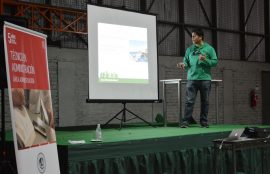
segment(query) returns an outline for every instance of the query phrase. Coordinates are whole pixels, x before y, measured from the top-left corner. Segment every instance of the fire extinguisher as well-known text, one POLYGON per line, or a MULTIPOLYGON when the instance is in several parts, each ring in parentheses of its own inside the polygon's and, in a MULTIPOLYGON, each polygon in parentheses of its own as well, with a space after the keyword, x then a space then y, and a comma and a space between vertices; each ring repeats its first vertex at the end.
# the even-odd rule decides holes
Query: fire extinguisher
POLYGON ((258 94, 257 96, 256 91, 254 88, 253 91, 252 89, 250 93, 251 103, 250 104, 252 108, 256 108, 256 107, 258 103, 258 94))

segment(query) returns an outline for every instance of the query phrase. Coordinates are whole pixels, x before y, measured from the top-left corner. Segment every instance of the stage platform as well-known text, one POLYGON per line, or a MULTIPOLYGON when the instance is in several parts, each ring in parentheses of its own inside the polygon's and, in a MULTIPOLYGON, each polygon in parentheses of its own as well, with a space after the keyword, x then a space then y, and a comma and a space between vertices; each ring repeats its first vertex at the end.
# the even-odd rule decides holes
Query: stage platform
MULTIPOLYGON (((166 127, 157 126, 153 127, 142 125, 124 126, 120 131, 118 128, 102 128, 102 132, 103 142, 91 142, 95 134, 95 128, 89 129, 85 127, 62 128, 56 131, 60 165, 62 174, 152 174, 210 174, 215 172, 215 159, 213 145, 213 140, 227 137, 232 130, 237 128, 254 127, 263 127, 270 128, 270 126, 248 125, 210 125, 210 128, 202 128, 198 125, 192 125, 188 128, 180 128, 175 125, 170 125, 166 127), (87 143, 73 145, 69 143, 69 140, 83 140, 87 143)), ((270 173, 270 146, 263 149, 264 156, 259 149, 248 149, 237 151, 237 172, 247 174, 270 173), (261 160, 264 160, 263 165, 261 160)), ((224 174, 229 173, 231 162, 231 153, 224 150, 218 159, 217 167, 220 174, 224 174)), ((10 131, 7 136, 9 142, 9 149, 12 150, 12 137, 10 131)), ((15 153, 10 152, 11 155, 15 153)))

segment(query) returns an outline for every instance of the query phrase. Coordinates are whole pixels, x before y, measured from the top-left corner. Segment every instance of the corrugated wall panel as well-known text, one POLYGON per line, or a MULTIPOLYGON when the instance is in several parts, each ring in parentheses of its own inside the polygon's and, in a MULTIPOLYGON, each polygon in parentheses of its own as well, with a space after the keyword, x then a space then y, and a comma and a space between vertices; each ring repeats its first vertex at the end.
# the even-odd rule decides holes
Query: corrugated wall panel
POLYGON ((38 3, 44 4, 45 2, 45 0, 18 0, 24 2, 38 3))
POLYGON ((119 8, 124 6, 127 9, 138 11, 139 9, 139 0, 127 0, 129 1, 125 0, 127 1, 123 0, 103 0, 103 5, 117 7, 119 8))
MULTIPOLYGON (((259 33, 264 34, 264 1, 255 1, 254 5, 252 9, 251 9, 252 5, 253 1, 252 0, 249 0, 245 1, 245 18, 247 19, 250 8, 251 12, 246 24, 246 32, 248 32, 259 33)), ((265 61, 265 44, 264 40, 263 40, 251 55, 248 59, 248 60, 253 61, 257 61, 261 62, 265 61)), ((248 56, 261 39, 261 37, 255 36, 246 36, 246 45, 245 49, 246 53, 246 56, 248 56)))
MULTIPOLYGON (((178 5, 178 1, 174 0, 156 0, 150 10, 150 14, 151 13, 157 14, 157 18, 158 20, 174 22, 178 22, 179 20, 178 5)), ((149 8, 150 4, 151 1, 149 0, 147 2, 147 9, 149 8)))
POLYGON ((204 32, 204 41, 210 44, 210 45, 214 44, 212 42, 212 34, 210 30, 203 30, 204 32))
MULTIPOLYGON (((228 0, 224 1, 217 1, 217 27, 220 28, 232 30, 239 30, 240 26, 239 25, 239 1, 231 0, 228 0)), ((218 44, 218 48, 217 52, 219 56, 220 59, 236 60, 240 60, 240 35, 238 34, 229 33, 225 32, 218 32, 217 38, 218 44)))
MULTIPOLYGON (((176 0, 156 0, 152 6, 149 12, 155 14, 157 14, 157 20, 166 21, 177 23, 178 23, 179 19, 178 6, 178 1, 176 0)), ((171 32, 163 42, 159 45, 158 44, 159 55, 166 55, 177 56, 180 54, 179 51, 179 29, 175 28, 173 32, 171 32)), ((172 25, 160 24, 156 27, 158 27, 157 32, 157 38, 158 42, 166 36, 174 26, 172 25)), ((146 2, 147 6, 146 9, 149 9, 150 4, 153 0, 149 0, 146 2)))
POLYGON ((235 60, 239 60, 240 56, 240 38, 238 34, 233 34, 229 33, 219 32, 218 35, 218 47, 217 54, 219 55, 219 59, 235 60))
MULTIPOLYGON (((255 61, 264 62, 265 60, 265 42, 263 39, 262 41, 259 45, 251 55, 248 59, 250 61, 255 61)), ((248 57, 251 52, 261 39, 260 37, 252 36, 246 36, 246 45, 245 49, 246 53, 246 57, 247 55, 248 57)))
MULTIPOLYGON (((259 33, 263 34, 264 32, 264 1, 262 0, 257 0, 255 3, 253 8, 250 14, 250 16, 247 22, 246 29, 246 31, 250 32, 259 33)), ((248 13, 253 1, 254 0, 246 0, 245 3, 245 13, 246 19, 248 14, 248 13)))
POLYGON ((64 7, 78 9, 86 10, 86 4, 87 0, 51 0, 51 5, 55 6, 64 7))
MULTIPOLYGON (((199 25, 208 26, 207 20, 206 19, 201 8, 198 0, 186 0, 184 6, 185 10, 185 23, 190 24, 194 24, 199 25)), ((211 22, 211 15, 210 0, 203 0, 203 5, 211 22)))
POLYGON ((221 0, 217 1, 217 26, 220 28, 230 29, 239 30, 239 2, 235 0, 228 0, 220 1, 221 0))
MULTIPOLYGON (((158 46, 159 55, 166 55, 175 56, 179 55, 179 35, 179 31, 177 27, 173 32, 171 32, 169 36, 162 42, 158 46)), ((161 24, 159 25, 158 26, 158 35, 157 33, 158 43, 172 28, 172 26, 164 25, 165 24, 161 24)))
MULTIPOLYGON (((185 33, 185 49, 186 49, 192 44, 192 40, 190 35, 186 32, 185 33)), ((191 31, 190 30, 190 32, 191 32, 191 31)))

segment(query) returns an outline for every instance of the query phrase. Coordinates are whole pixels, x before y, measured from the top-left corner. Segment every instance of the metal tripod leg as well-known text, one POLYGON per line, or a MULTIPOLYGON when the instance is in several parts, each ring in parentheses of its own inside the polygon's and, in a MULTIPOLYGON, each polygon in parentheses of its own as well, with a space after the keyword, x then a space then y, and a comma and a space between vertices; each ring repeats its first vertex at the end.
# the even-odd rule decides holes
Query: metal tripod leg
POLYGON ((149 122, 139 116, 126 108, 126 104, 125 102, 121 103, 123 104, 123 109, 120 111, 115 115, 108 121, 103 125, 104 127, 108 125, 113 119, 117 119, 120 120, 120 129, 121 129, 124 122, 131 120, 132 119, 126 120, 126 111, 128 112, 137 118, 141 120, 147 124, 153 127, 156 127, 154 126, 149 122), (122 118, 120 119, 116 117, 120 114, 122 113, 122 118))

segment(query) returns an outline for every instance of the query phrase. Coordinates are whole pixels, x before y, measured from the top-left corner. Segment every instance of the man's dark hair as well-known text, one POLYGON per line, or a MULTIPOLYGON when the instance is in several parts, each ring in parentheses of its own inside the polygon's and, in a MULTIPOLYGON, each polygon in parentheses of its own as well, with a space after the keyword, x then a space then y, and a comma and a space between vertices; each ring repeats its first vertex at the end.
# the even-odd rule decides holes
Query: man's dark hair
POLYGON ((193 28, 192 33, 194 33, 200 37, 202 37, 202 40, 204 40, 204 33, 202 29, 198 28, 195 29, 194 30, 193 28))

